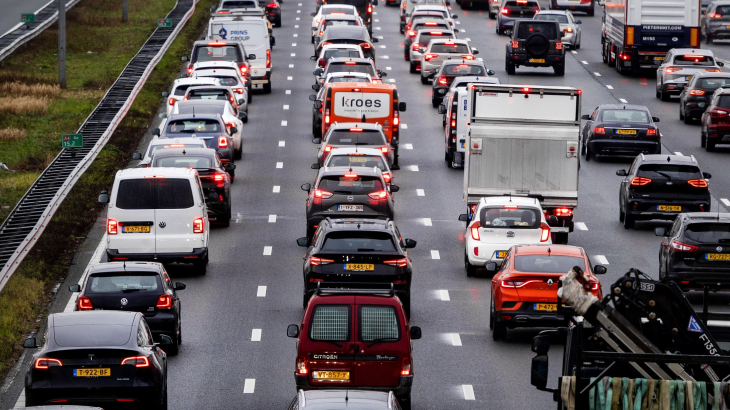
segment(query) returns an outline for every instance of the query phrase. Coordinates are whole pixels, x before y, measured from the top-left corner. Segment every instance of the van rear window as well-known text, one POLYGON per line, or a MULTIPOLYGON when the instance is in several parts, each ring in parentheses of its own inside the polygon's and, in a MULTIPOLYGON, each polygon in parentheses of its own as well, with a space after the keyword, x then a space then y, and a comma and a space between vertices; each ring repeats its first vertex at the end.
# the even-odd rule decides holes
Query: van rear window
POLYGON ((189 180, 185 179, 149 178, 142 179, 128 179, 120 181, 116 204, 117 208, 130 210, 139 209, 185 209, 193 207, 194 203, 191 185, 189 180))
POLYGON ((167 133, 197 133, 195 132, 208 133, 221 132, 219 121, 214 120, 196 119, 191 119, 189 120, 175 120, 170 122, 167 128, 167 133))
POLYGON ((222 46, 206 46, 198 47, 196 53, 197 58, 194 62, 223 61, 237 62, 242 60, 237 47, 230 45, 226 45, 222 46))
POLYGON ((184 96, 189 88, 191 87, 206 86, 215 86, 215 84, 190 84, 188 85, 180 85, 175 88, 174 95, 177 96, 184 96))
POLYGON ((257 7, 256 1, 246 0, 231 0, 229 1, 224 1, 222 4, 221 9, 244 8, 252 8, 257 7))
POLYGON ((193 90, 188 93, 187 98, 190 100, 202 99, 205 100, 228 100, 229 98, 228 93, 224 90, 193 90))
POLYGON ((386 342, 395 342, 400 340, 400 327, 397 312, 393 306, 380 306, 376 305, 370 306, 364 305, 359 308, 359 323, 360 327, 359 336, 360 341, 365 342, 381 341, 386 342))
POLYGON ((313 341, 321 341, 344 342, 350 340, 351 319, 350 307, 341 305, 319 305, 314 307, 311 317, 309 333, 309 339, 313 341))
POLYGON ((489 228, 529 229, 540 227, 541 220, 538 209, 532 208, 517 208, 511 209, 507 208, 501 207, 488 207, 482 208, 480 215, 480 222, 482 227, 489 228))

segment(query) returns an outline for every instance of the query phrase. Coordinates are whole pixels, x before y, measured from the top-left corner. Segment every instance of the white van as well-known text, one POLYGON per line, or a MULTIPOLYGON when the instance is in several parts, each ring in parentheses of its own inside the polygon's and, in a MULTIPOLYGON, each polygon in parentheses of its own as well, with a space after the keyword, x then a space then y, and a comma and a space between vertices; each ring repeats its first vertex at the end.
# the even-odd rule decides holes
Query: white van
POLYGON ((262 89, 267 93, 271 93, 271 74, 272 70, 271 53, 271 46, 275 44, 274 38, 269 36, 268 26, 264 18, 242 14, 233 11, 229 14, 215 15, 209 20, 207 40, 227 40, 240 41, 244 45, 251 67, 252 89, 262 89), (249 58, 255 54, 255 58, 249 58))
POLYGON ((183 168, 134 168, 117 171, 111 194, 103 190, 99 198, 99 202, 108 203, 106 252, 108 261, 136 261, 192 263, 200 274, 205 274, 208 261, 209 227, 208 215, 201 183, 196 170, 183 168))

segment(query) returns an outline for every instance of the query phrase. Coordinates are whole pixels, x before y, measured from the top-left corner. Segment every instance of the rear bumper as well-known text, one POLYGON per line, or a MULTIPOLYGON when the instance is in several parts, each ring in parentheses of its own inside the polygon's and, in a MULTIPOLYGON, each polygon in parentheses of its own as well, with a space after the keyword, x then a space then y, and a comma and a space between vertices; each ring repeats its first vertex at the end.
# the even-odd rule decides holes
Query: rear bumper
POLYGON ((706 284, 711 290, 719 287, 725 290, 730 289, 730 267, 720 268, 722 267, 691 267, 682 262, 668 266, 666 277, 674 281, 684 290, 693 289, 701 291, 706 284))
POLYGON ((164 334, 170 336, 170 337, 177 336, 177 330, 178 314, 173 310, 169 311, 158 311, 155 316, 144 316, 147 322, 153 335, 154 340, 160 340, 159 336, 164 334))
POLYGON ((527 327, 557 327, 565 325, 565 319, 563 315, 556 312, 540 312, 533 309, 534 302, 523 302, 519 310, 511 310, 495 311, 495 319, 497 323, 502 323, 506 324, 508 328, 527 327))
POLYGON ((664 93, 673 94, 679 95, 682 91, 686 87, 687 83, 686 81, 676 81, 673 80, 662 83, 662 90, 664 93))
POLYGON ((107 249, 106 252, 108 261, 121 261, 125 260, 134 261, 149 261, 165 263, 171 263, 175 262, 186 263, 192 263, 206 258, 208 254, 208 248, 194 248, 192 252, 188 253, 166 253, 162 254, 148 253, 119 253, 118 249, 107 249))
POLYGON ((538 67, 552 67, 566 64, 565 63, 565 54, 555 55, 547 55, 541 58, 546 61, 543 63, 530 62, 531 59, 536 59, 527 54, 519 53, 509 53, 508 51, 507 56, 508 60, 512 63, 519 66, 538 67))
POLYGON ((660 140, 653 141, 609 139, 595 139, 589 141, 587 144, 589 150, 593 153, 601 155, 630 155, 635 156, 642 153, 647 154, 656 154, 661 153, 661 144, 660 140))
POLYGON ((309 381, 307 376, 295 375, 295 381, 297 386, 297 390, 331 390, 335 389, 338 390, 351 389, 388 392, 393 391, 396 396, 400 398, 404 398, 410 396, 414 376, 401 376, 398 385, 390 387, 386 386, 379 386, 375 387, 369 386, 355 386, 349 385, 345 386, 331 385, 313 385, 309 381))
POLYGON ((717 127, 709 128, 707 134, 708 141, 711 141, 716 144, 730 144, 730 131, 729 127, 724 127, 724 125, 721 129, 717 129, 717 127))
POLYGON ((664 212, 656 210, 658 205, 663 205, 682 206, 681 212, 710 212, 711 202, 710 197, 700 200, 688 201, 648 200, 633 198, 627 200, 628 205, 627 213, 636 220, 662 220, 673 221, 680 212, 664 212), (705 210, 700 209, 700 205, 705 205, 705 210), (637 206, 634 210, 633 203, 637 203, 637 206))
POLYGON ((152 404, 158 404, 160 397, 160 388, 154 387, 138 387, 98 388, 93 389, 79 388, 56 389, 52 388, 34 388, 26 385, 25 389, 26 405, 58 404, 71 405, 125 405, 129 408, 140 408, 140 405, 146 407, 152 404), (56 400, 67 400, 66 402, 60 403, 49 403, 56 400), (132 400, 128 402, 121 402, 117 399, 132 400))

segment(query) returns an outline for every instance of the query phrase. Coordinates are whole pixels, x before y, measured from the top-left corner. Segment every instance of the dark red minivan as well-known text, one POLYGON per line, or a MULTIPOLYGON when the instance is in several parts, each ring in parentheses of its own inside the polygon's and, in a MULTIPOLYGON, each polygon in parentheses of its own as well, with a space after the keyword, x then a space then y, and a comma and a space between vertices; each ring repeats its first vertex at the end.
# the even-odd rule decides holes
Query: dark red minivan
POLYGON ((298 390, 329 389, 354 389, 384 391, 393 391, 404 409, 409 409, 413 373, 412 340, 421 338, 421 328, 409 325, 402 305, 395 293, 379 290, 321 289, 311 298, 305 310, 301 325, 290 325, 287 330, 287 336, 298 339, 295 379, 298 390))

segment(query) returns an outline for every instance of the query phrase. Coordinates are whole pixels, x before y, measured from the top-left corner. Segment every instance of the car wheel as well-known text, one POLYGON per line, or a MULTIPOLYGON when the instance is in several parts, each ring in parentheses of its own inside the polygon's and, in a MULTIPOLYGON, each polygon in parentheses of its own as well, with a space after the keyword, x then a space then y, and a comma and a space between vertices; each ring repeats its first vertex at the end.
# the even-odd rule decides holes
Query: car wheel
POLYGON ((659 92, 661 101, 669 101, 670 99, 670 97, 668 93, 664 91, 663 86, 661 84, 659 92))
POLYGON ((715 142, 711 142, 708 138, 706 141, 706 146, 705 148, 707 152, 713 152, 715 149, 715 142))
POLYGON ((410 57, 408 49, 406 48, 404 51, 404 58, 406 61, 410 61, 410 57))
POLYGON ((429 84, 428 79, 428 78, 422 75, 420 77, 421 83, 425 85, 429 84))
POLYGON ((234 158, 237 159, 241 159, 242 155, 242 147, 237 150, 234 151, 234 158))
POLYGON ((593 154, 588 146, 586 146, 585 151, 586 149, 585 158, 586 162, 588 162, 592 160, 593 154))
POLYGON ((407 395, 409 396, 404 397, 400 397, 398 398, 401 409, 406 410, 410 410, 411 408, 411 394, 407 395))
POLYGON ((713 39, 711 35, 707 35, 707 39, 706 40, 707 44, 713 44, 713 39))
POLYGON ((515 65, 509 61, 506 61, 505 64, 505 68, 507 72, 508 75, 514 75, 516 71, 515 69, 515 65))
POLYGON ((167 354, 171 356, 176 356, 179 352, 179 341, 176 337, 171 339, 173 339, 173 345, 169 346, 164 349, 166 353, 167 354))
POLYGON ((205 261, 198 261, 193 263, 194 270, 200 275, 205 275, 207 272, 207 260, 203 260, 205 261))
POLYGON ((581 44, 580 43, 579 41, 575 46, 576 51, 577 50, 580 49, 581 44))
POLYGON ((314 36, 311 36, 311 43, 314 44, 314 36))
POLYGON ((477 267, 470 264, 467 256, 465 252, 464 257, 464 261, 467 277, 472 277, 476 275, 477 267))
MULTIPOLYGON (((229 226, 232 218, 232 212, 230 203, 229 202, 223 221, 223 225, 225 226, 229 226)), ((230 202, 230 197, 229 200, 230 202)))
POLYGON ((685 115, 681 116, 684 118, 682 118, 685 124, 691 124, 693 122, 691 117, 685 114, 685 115))
POLYGON ((417 71, 416 67, 417 67, 415 63, 411 61, 409 71, 411 73, 416 73, 417 71))
POLYGON ((168 408, 168 397, 167 380, 165 380, 165 382, 162 393, 161 402, 157 408, 160 410, 167 410, 168 408))
POLYGON ((494 330, 495 314, 494 303, 493 299, 490 305, 490 309, 489 326, 490 330, 494 330))
POLYGON ((621 75, 626 75, 626 72, 629 70, 624 69, 624 68, 623 64, 621 60, 617 59, 615 63, 615 67, 618 74, 621 75))
POLYGON ((263 85, 263 89, 264 93, 269 94, 272 92, 272 86, 271 82, 270 82, 263 85))
POLYGON ((622 224, 624 221, 625 215, 622 207, 620 205, 619 220, 622 224))
MULTIPOLYGON (((492 332, 493 340, 498 341, 502 340, 506 338, 507 328, 506 324, 498 322, 495 320, 494 326, 492 330, 492 332)), ((496 316, 496 311, 495 314, 496 316)))
POLYGON ((701 134, 701 147, 704 148, 706 147, 706 135, 704 131, 702 131, 701 134))
MULTIPOLYGON (((247 94, 247 99, 248 99, 247 103, 250 104, 252 103, 253 95, 252 89, 250 88, 249 87, 247 94)), ((247 112, 248 114, 248 111, 247 112)))
POLYGON ((441 103, 441 100, 437 98, 432 97, 432 107, 437 108, 438 108, 441 103))
POLYGON ((624 213, 623 225, 625 229, 631 229, 634 227, 635 223, 635 218, 629 213, 627 209, 626 210, 625 208, 624 213))
POLYGON ((568 244, 568 233, 564 232, 559 232, 554 234, 554 244, 568 244))
POLYGON ((580 140, 582 141, 581 148, 581 155, 585 156, 587 152, 587 145, 583 139, 580 140))
POLYGON ((232 171, 228 171, 229 175, 230 175, 232 180, 235 178, 235 170, 230 170, 232 171))
POLYGON ((561 65, 554 66, 554 71, 557 76, 564 76, 565 74, 565 65, 563 64, 561 65))
POLYGON ((679 118, 681 121, 685 120, 685 118, 684 111, 682 107, 681 103, 680 101, 679 110, 679 118))

